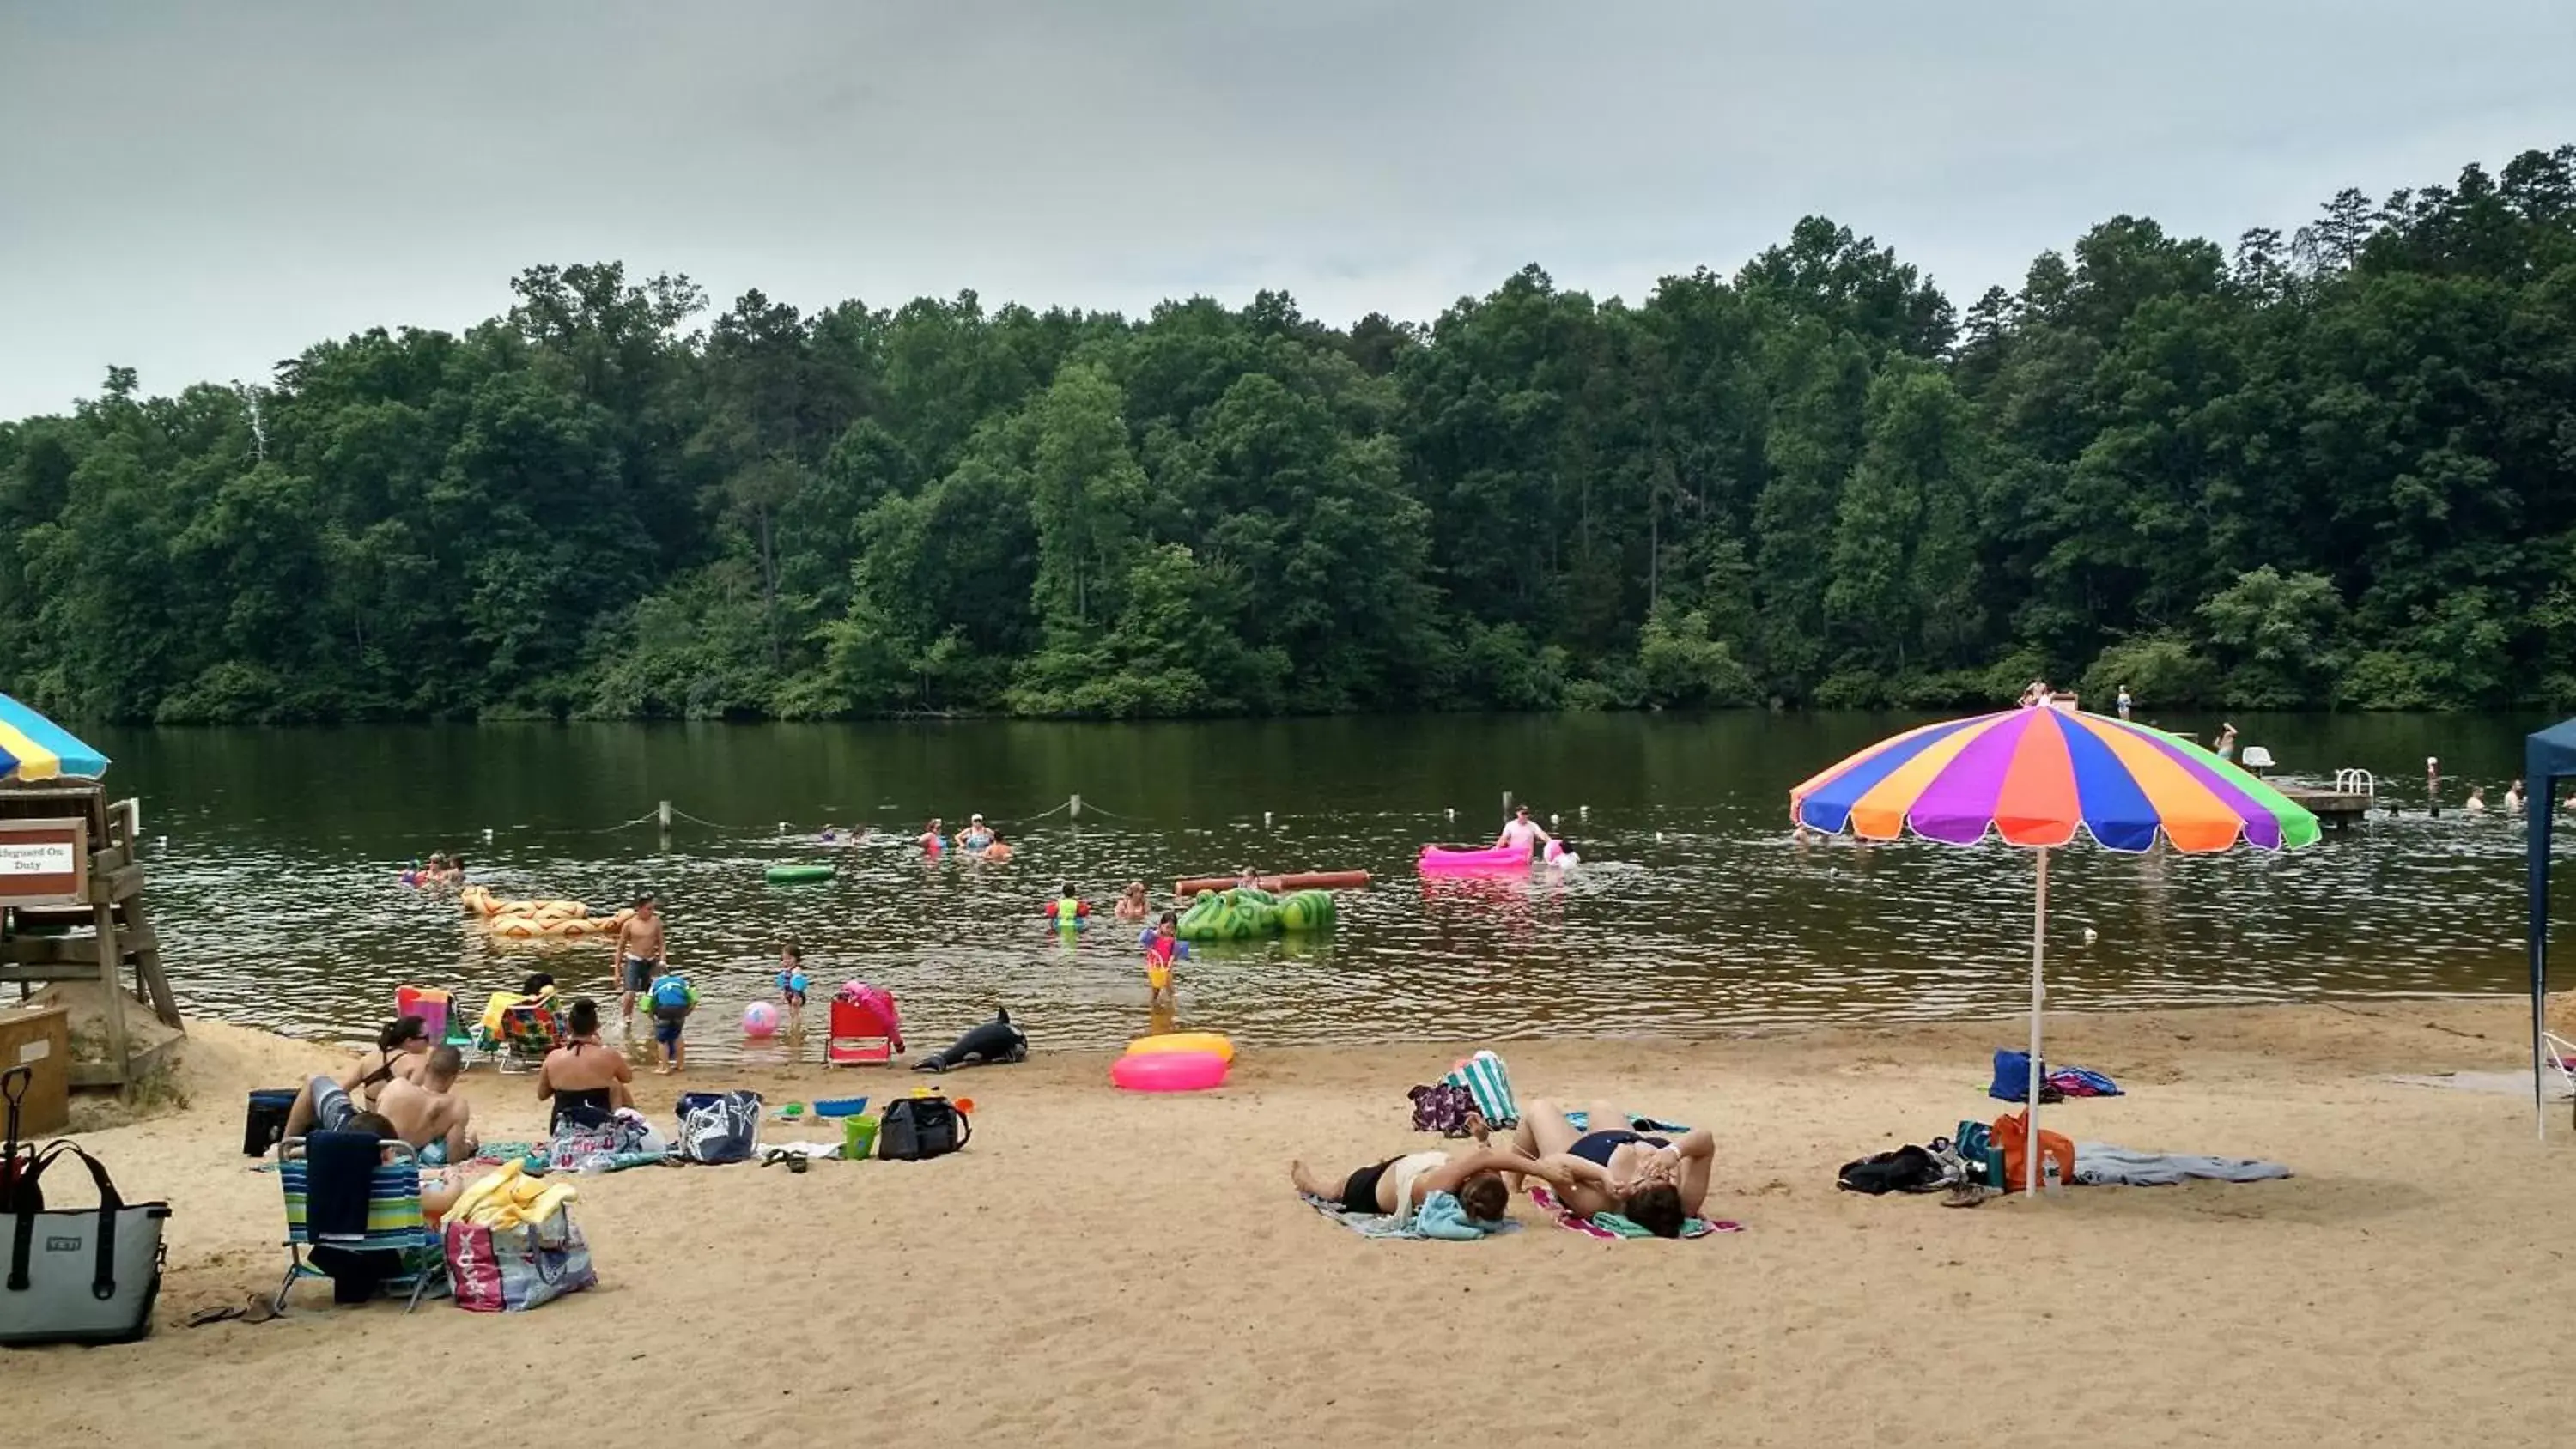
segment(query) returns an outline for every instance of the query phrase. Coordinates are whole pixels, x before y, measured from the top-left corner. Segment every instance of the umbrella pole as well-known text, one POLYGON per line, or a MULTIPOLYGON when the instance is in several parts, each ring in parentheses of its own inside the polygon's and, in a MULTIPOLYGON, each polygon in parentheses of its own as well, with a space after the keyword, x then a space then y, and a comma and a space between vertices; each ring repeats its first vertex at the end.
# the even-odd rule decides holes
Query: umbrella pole
POLYGON ((2042 1069, 2041 1059, 2042 1043, 2044 934, 2047 914, 2048 849, 2042 847, 2036 854, 2036 897, 2031 967, 2031 1009, 2026 1091, 2026 1157, 2025 1196, 2035 1196, 2039 1191, 2042 1157, 2039 1116, 2042 1069))

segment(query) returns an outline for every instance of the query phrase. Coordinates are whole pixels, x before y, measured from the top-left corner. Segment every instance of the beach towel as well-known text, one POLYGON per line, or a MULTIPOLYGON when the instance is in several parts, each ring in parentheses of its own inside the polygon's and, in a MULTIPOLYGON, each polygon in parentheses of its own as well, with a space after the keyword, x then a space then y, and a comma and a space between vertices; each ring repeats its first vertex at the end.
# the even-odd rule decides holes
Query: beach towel
POLYGON ((1518 1124, 1519 1115, 1506 1068, 1501 1058, 1491 1050, 1480 1050, 1461 1061, 1442 1079, 1442 1084, 1466 1088, 1475 1101, 1478 1110, 1490 1127, 1508 1128, 1518 1124))
MULTIPOLYGON (((1542 1185, 1532 1185, 1528 1190, 1531 1200, 1561 1226, 1598 1239, 1611 1240, 1653 1237, 1646 1229, 1616 1213, 1600 1213, 1588 1218, 1575 1214, 1560 1201, 1550 1189, 1542 1185)), ((1693 1217, 1685 1219, 1681 1239, 1693 1239, 1718 1234, 1745 1231, 1742 1224, 1732 1220, 1710 1220, 1693 1217)))
POLYGON ((1453 1193, 1437 1192, 1428 1195, 1421 1207, 1409 1220, 1387 1215, 1349 1213, 1333 1200, 1300 1194, 1304 1201, 1325 1217, 1369 1238, 1396 1238, 1447 1241, 1474 1241, 1484 1237, 1516 1230, 1518 1225, 1509 1221, 1489 1224, 1470 1219, 1453 1193))
MULTIPOLYGON (((1686 1125, 1645 1115, 1629 1114, 1627 1129, 1639 1133, 1664 1134, 1681 1134, 1693 1130, 1686 1125)), ((1568 1124, 1580 1133, 1592 1131, 1587 1111, 1575 1110, 1564 1114, 1568 1124)))
POLYGON ((311 1240, 316 1243, 363 1241, 367 1230, 372 1186, 381 1155, 378 1136, 368 1132, 317 1132, 307 1137, 305 1149, 307 1196, 306 1219, 311 1240))
POLYGON ((2287 1166, 2273 1162, 2180 1154, 2145 1153, 2098 1142, 2075 1143, 2073 1181, 2086 1185, 2160 1186, 2177 1184, 2187 1179, 2246 1182, 2287 1178, 2293 1175, 2287 1166))

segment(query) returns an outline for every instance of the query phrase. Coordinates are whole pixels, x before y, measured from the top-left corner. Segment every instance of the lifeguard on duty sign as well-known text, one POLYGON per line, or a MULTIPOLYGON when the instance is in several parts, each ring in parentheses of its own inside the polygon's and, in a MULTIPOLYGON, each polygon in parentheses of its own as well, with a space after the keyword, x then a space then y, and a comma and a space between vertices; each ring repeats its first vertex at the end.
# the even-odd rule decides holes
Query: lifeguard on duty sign
POLYGON ((88 866, 85 821, 76 819, 0 820, 0 902, 25 905, 86 903, 88 866))

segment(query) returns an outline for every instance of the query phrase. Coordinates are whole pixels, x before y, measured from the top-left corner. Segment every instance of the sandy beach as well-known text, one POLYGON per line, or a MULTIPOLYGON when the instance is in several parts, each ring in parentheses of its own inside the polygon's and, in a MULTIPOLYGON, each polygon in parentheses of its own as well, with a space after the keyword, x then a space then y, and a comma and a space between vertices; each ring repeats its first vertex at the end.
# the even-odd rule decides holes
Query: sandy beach
MULTIPOLYGON (((1688 1243, 1592 1241, 1517 1207, 1525 1228, 1478 1244, 1364 1240, 1301 1205, 1285 1183, 1292 1155, 1334 1171, 1430 1141, 1407 1132, 1403 1090, 1444 1070, 1461 1045, 1246 1051, 1227 1090, 1148 1099, 1109 1090, 1099 1055, 1053 1055, 946 1079, 978 1104, 973 1146, 933 1163, 653 1169, 581 1179, 578 1211, 602 1287, 519 1316, 472 1316, 443 1303, 334 1309, 318 1284, 280 1321, 184 1327, 192 1310, 266 1295, 281 1270, 277 1184, 238 1155, 242 1094, 335 1059, 332 1051, 219 1024, 196 1025, 183 1067, 187 1109, 85 1136, 129 1196, 170 1200, 170 1267, 153 1338, 134 1346, 0 1355, 14 1443, 219 1446, 334 1441, 428 1425, 495 1425, 551 1443, 1017 1442, 1158 1445, 1645 1435, 1670 1444, 1827 1445, 2059 1435, 2091 1446, 2342 1441, 2456 1446, 2559 1442, 2549 1404, 2564 1365, 2555 1300, 2571 1281, 2559 1218, 2576 1185, 2576 1143, 2535 1148, 2528 1097, 2395 1084, 2392 1074, 2511 1070, 2524 1051, 2524 1008, 2504 999, 2058 1018, 2050 1056, 2112 1073, 2132 1094, 2054 1111, 2053 1128, 2136 1148, 2275 1158, 2298 1171, 2289 1182, 2077 1191, 1950 1211, 1937 1200, 1837 1193, 1837 1164, 1999 1113, 1982 1094, 1991 1048, 2019 1040, 2016 1021, 1687 1041, 1504 1042, 1521 1094, 1604 1098, 1715 1129, 1722 1156, 1708 1211, 1747 1230, 1688 1243)), ((912 1086, 914 1075, 774 1069, 693 1077, 759 1088, 774 1101, 912 1086)), ((469 1075, 486 1136, 536 1137, 544 1121, 530 1081, 469 1075)), ((650 1115, 668 1119, 673 1082, 638 1079, 650 1115)))

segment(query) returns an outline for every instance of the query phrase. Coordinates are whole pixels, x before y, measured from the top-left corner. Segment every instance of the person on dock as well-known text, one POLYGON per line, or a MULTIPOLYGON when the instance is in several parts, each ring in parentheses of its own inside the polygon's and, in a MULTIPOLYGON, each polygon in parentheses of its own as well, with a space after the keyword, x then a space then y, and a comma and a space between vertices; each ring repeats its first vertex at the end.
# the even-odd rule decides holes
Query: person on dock
POLYGON ((622 1029, 631 1031, 636 997, 651 988, 653 978, 663 968, 667 952, 664 922, 659 916, 654 895, 649 891, 636 894, 632 914, 620 927, 615 946, 620 965, 622 1029))
POLYGON ((2223 722, 2221 731, 2213 742, 2213 752, 2221 761, 2233 760, 2236 745, 2237 733, 2236 727, 2231 723, 2223 722))
POLYGON ((1503 827, 1495 842, 1495 848, 1516 847, 1524 853, 1532 852, 1553 838, 1532 819, 1530 809, 1524 805, 1517 808, 1513 819, 1503 827))
POLYGON ((375 1109, 396 1128, 396 1136, 419 1151, 423 1163, 434 1167, 471 1161, 480 1143, 471 1128, 472 1106, 467 1096, 451 1090, 463 1067, 462 1053, 454 1046, 440 1045, 427 1054, 424 1070, 418 1081, 400 1078, 388 1083, 375 1109))
POLYGON ((2133 705, 2132 696, 2127 686, 2123 684, 2117 689, 2116 702, 2117 716, 2124 722, 2131 720, 2133 705))

